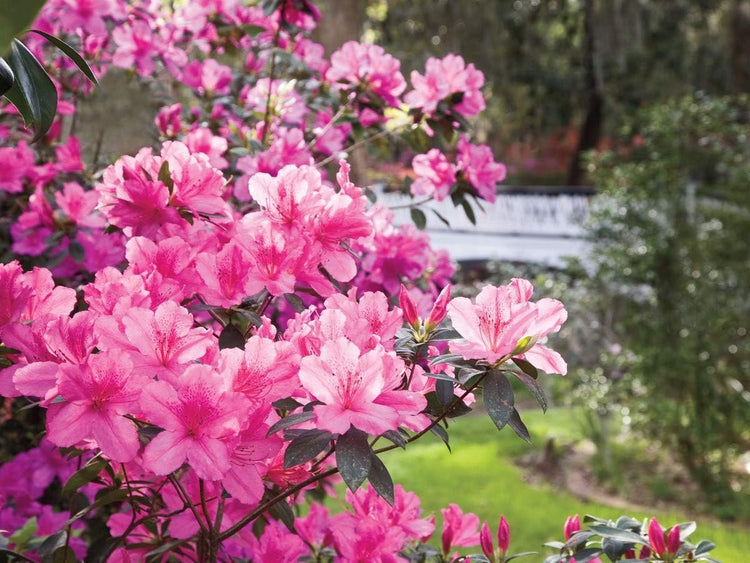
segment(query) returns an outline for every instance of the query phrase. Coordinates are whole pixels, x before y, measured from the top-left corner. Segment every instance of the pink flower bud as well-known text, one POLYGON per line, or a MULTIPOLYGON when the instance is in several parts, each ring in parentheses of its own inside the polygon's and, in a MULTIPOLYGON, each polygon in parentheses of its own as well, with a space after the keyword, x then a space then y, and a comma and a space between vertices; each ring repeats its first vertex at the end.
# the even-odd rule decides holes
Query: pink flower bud
POLYGON ((489 559, 491 563, 495 563, 495 559, 494 548, 491 535, 490 529, 486 521, 482 525, 480 532, 480 544, 483 552, 485 556, 489 559))
POLYGON ((447 306, 450 299, 451 286, 449 283, 440 293, 425 323, 425 328, 427 332, 429 332, 436 328, 445 317, 447 312, 447 306))
POLYGON ((624 559, 635 559, 636 557, 635 550, 631 548, 631 549, 626 550, 623 555, 624 559))
POLYGON ((655 555, 660 556, 664 554, 666 550, 664 531, 656 518, 653 518, 649 524, 648 533, 648 537, 650 546, 655 555))
POLYGON ((501 517, 498 528, 498 545, 500 550, 503 554, 507 552, 509 547, 510 535, 509 526, 504 516, 501 517))
POLYGON ((651 553, 651 549, 647 546, 643 546, 640 551, 639 558, 642 559, 647 559, 650 557, 651 553))
POLYGON ((399 303, 402 310, 404 318, 409 325, 415 329, 419 329, 420 321, 415 303, 413 301, 409 295, 407 290, 402 283, 399 298, 399 303))
POLYGON ((573 534, 581 529, 580 520, 577 513, 574 517, 568 517, 564 525, 564 535, 566 542, 573 534))
POLYGON ((679 551, 680 543, 680 530, 679 526, 673 526, 667 536, 666 542, 666 546, 667 552, 671 554, 675 554, 679 551))

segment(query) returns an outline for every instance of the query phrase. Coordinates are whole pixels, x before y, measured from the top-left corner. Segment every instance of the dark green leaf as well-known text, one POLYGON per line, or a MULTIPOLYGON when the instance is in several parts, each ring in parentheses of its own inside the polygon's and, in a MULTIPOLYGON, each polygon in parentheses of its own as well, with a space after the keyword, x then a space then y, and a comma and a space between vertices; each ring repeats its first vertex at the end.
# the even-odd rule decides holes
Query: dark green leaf
POLYGON ((160 545, 154 549, 145 554, 145 558, 152 558, 152 557, 166 553, 172 550, 172 548, 176 547, 182 544, 186 540, 174 540, 160 545))
POLYGON ((330 442, 333 437, 331 433, 323 430, 313 429, 302 431, 299 435, 292 440, 286 450, 284 460, 284 467, 287 469, 304 463, 314 458, 329 447, 330 442))
POLYGON ((441 439, 446 446, 450 452, 451 450, 449 442, 449 437, 447 431, 439 424, 431 427, 430 431, 441 439))
MULTIPOLYGON (((640 522, 630 517, 626 516, 620 516, 615 523, 615 527, 622 529, 635 530, 640 530, 641 524, 640 522)), ((601 523, 606 524, 606 521, 600 519, 598 520, 585 520, 584 518, 584 522, 594 521, 598 521, 601 523)))
POLYGON ((307 308, 304 302, 298 295, 291 293, 285 293, 283 296, 286 301, 291 305, 295 312, 299 313, 303 311, 307 308))
POLYGON ((686 522, 678 524, 680 532, 680 536, 681 540, 685 540, 695 531, 697 527, 696 522, 692 521, 690 522, 686 522))
POLYGON ((171 194, 174 188, 174 182, 171 176, 168 160, 164 160, 159 170, 158 175, 158 180, 162 182, 168 189, 171 194))
POLYGON ((508 421, 508 425, 512 428, 517 435, 525 441, 530 444, 531 442, 529 431, 521 419, 518 411, 514 408, 511 416, 508 421))
POLYGON ((598 548, 586 548, 574 554, 572 558, 568 561, 574 561, 577 563, 585 563, 595 558, 600 554, 601 554, 602 550, 598 548))
POLYGON ((51 126, 57 110, 57 91, 46 71, 24 44, 14 38, 11 48, 11 52, 7 61, 15 76, 15 80, 12 87, 5 95, 18 109, 27 125, 34 124, 36 131, 35 141, 47 133, 51 126))
POLYGON ((366 433, 355 428, 351 427, 346 433, 340 436, 336 443, 336 458, 339 471, 344 481, 352 492, 355 492, 367 477, 371 467, 371 463, 372 451, 368 442, 368 438, 366 433))
POLYGON ((530 363, 526 360, 518 358, 512 358, 512 361, 526 374, 535 379, 538 378, 538 370, 530 363))
POLYGON ((695 548, 694 553, 695 556, 706 554, 716 548, 716 544, 708 540, 702 540, 698 542, 695 548))
POLYGON ((411 207, 410 212, 411 218, 415 225, 419 230, 424 230, 426 226, 426 217, 424 213, 421 209, 415 207, 411 207))
POLYGON ((454 397, 453 384, 450 380, 446 380, 441 378, 436 381, 436 391, 437 397, 440 402, 444 407, 448 406, 454 397))
POLYGON ((294 523, 295 516, 293 510, 285 499, 282 500, 272 505, 269 509, 269 513, 275 518, 280 521, 293 533, 295 532, 294 523))
POLYGON ((532 377, 526 373, 513 371, 511 373, 525 385, 534 396, 545 413, 547 409, 547 402, 541 385, 532 377))
POLYGON ((277 409, 290 411, 294 410, 299 407, 302 406, 299 402, 292 398, 284 398, 276 401, 272 403, 272 406, 277 409))
POLYGON ((456 379, 442 372, 436 373, 426 372, 423 374, 427 377, 448 382, 450 382, 452 388, 452 384, 456 382, 456 379))
POLYGON ((84 260, 85 254, 84 248, 81 243, 76 240, 72 240, 69 244, 68 251, 71 257, 76 263, 80 263, 84 260))
POLYGON ((129 496, 127 489, 103 489, 97 493, 95 500, 91 508, 97 508, 125 500, 129 496))
POLYGON ((91 82, 98 85, 96 77, 86 61, 83 58, 73 47, 61 39, 40 30, 34 29, 29 30, 44 37, 68 56, 91 82))
POLYGON ((449 222, 444 216, 434 209, 431 209, 432 211, 443 224, 450 228, 450 224, 449 222))
POLYGON ((63 546, 54 551, 51 559, 52 563, 76 563, 77 559, 71 547, 67 546, 63 546))
POLYGON ((281 0, 263 0, 262 4, 262 8, 265 15, 268 16, 272 15, 279 7, 281 3, 281 0))
POLYGON ((406 440, 403 435, 399 432, 394 430, 389 430, 381 435, 403 449, 405 449, 407 444, 406 440))
POLYGON ((270 436, 280 430, 286 429, 301 423, 313 419, 315 416, 314 412, 310 411, 306 412, 296 413, 287 416, 278 421, 270 427, 266 436, 270 436))
POLYGON ((14 37, 20 34, 28 29, 47 0, 9 0, 1 3, 0 9, 2 13, 0 17, 0 55, 4 55, 10 46, 14 37))
POLYGON ((631 544, 609 538, 604 538, 602 541, 602 549, 603 551, 611 561, 618 561, 622 557, 626 550, 630 548, 631 544))
POLYGON ((473 225, 476 225, 476 218, 473 210, 468 200, 465 199, 461 200, 461 204, 468 219, 473 225))
POLYGON ((4 59, 0 57, 0 96, 4 95, 13 86, 14 80, 14 76, 13 72, 4 59))
POLYGON ((498 428, 501 429, 508 423, 512 416, 514 411, 514 397, 512 388, 508 380, 502 373, 496 370, 490 370, 487 375, 484 381, 484 392, 483 390, 484 404, 490 417, 498 428))
POLYGON ((108 463, 105 459, 99 457, 90 463, 74 473, 65 484, 62 490, 62 494, 63 498, 67 498, 71 496, 83 486, 95 480, 108 463))
POLYGON ((233 324, 227 324, 223 329, 219 337, 218 341, 220 349, 235 348, 244 349, 245 345, 245 340, 243 335, 233 324))
POLYGON ((67 532, 63 530, 53 534, 46 538, 39 548, 39 555, 42 560, 45 561, 59 548, 66 544, 67 536, 67 532))
POLYGON ((393 481, 387 469, 381 460, 373 453, 371 456, 371 465, 368 475, 368 479, 370 483, 376 491, 389 505, 393 506, 394 498, 394 486, 393 481))
POLYGON ((646 540, 638 534, 625 530, 609 526, 601 525, 593 525, 588 528, 604 538, 608 538, 620 541, 643 545, 648 545, 648 541, 646 540))

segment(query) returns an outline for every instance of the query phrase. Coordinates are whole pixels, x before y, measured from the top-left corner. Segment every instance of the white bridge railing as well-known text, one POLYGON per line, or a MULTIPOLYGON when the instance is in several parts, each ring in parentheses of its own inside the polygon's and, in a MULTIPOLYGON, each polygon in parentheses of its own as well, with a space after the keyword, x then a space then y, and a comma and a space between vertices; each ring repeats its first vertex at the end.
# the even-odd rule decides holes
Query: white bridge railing
MULTIPOLYGON (((455 208, 450 200, 439 202, 432 201, 420 207, 427 218, 427 232, 430 236, 434 247, 447 249, 454 260, 465 261, 495 259, 510 261, 544 263, 553 266, 562 266, 565 256, 582 256, 588 248, 582 223, 588 214, 590 190, 581 190, 577 193, 565 193, 555 194, 548 189, 513 189, 498 194, 496 204, 482 203, 483 211, 472 203, 476 217, 476 225, 472 224, 461 207, 455 208), (449 221, 449 228, 433 213, 433 209, 449 221)), ((379 203, 392 209, 395 214, 397 224, 411 222, 409 204, 416 201, 400 194, 376 191, 379 203)))

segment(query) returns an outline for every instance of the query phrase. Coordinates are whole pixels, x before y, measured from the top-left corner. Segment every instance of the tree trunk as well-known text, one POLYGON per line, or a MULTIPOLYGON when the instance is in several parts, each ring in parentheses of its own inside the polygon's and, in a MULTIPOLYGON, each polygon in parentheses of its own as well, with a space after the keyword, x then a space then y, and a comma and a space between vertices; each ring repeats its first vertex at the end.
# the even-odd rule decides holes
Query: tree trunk
POLYGON ((570 165, 567 180, 567 185, 582 185, 585 173, 582 164, 582 152, 595 148, 601 136, 604 114, 604 99, 602 81, 597 62, 597 51, 595 33, 594 8, 594 0, 584 0, 584 55, 583 59, 585 87, 587 98, 587 113, 581 129, 578 144, 570 165))

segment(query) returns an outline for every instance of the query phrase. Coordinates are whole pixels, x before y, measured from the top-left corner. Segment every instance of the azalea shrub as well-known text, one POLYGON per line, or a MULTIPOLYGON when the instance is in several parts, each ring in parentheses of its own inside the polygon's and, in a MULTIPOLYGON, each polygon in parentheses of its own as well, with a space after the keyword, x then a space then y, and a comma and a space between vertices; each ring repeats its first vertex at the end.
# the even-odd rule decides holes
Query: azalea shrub
MULTIPOLYGON (((475 299, 451 298, 449 256, 430 247, 428 236, 413 225, 394 225, 392 212, 368 199, 369 189, 353 184, 345 155, 356 147, 391 138, 409 148, 414 174, 401 188, 416 197, 414 206, 449 197, 471 217, 480 200, 491 203, 506 171, 486 146, 472 142, 466 121, 484 108, 482 73, 457 55, 432 60, 407 83, 397 60, 378 46, 349 41, 329 57, 308 37, 321 15, 309 0, 168 3, 143 0, 47 1, 33 27, 67 42, 83 54, 99 77, 116 67, 129 68, 135 80, 173 82, 179 96, 162 107, 156 119, 161 141, 98 170, 82 163, 80 142, 64 126, 92 88, 74 64, 37 34, 23 40, 56 81, 59 115, 39 142, 9 104, 0 117, 0 194, 7 225, 5 261, 0 267, 0 392, 14 408, 44 410, 46 430, 35 446, 0 466, 2 550, 24 560, 199 561, 449 561, 463 558, 456 548, 481 548, 472 561, 509 561, 510 530, 503 516, 495 532, 453 503, 442 511, 442 532, 437 540, 435 516, 422 514, 419 498, 393 482, 379 455, 433 433, 448 444, 448 420, 471 412, 479 400, 498 429, 508 426, 526 441, 530 436, 514 403, 514 380, 547 408, 539 378, 567 372, 564 358, 544 345, 546 335, 558 331, 568 315, 555 299, 532 300, 533 285, 520 278, 482 289, 475 299), (346 510, 334 514, 324 505, 339 477, 346 484, 346 510)), ((651 553, 664 562, 701 557, 705 551, 683 549, 686 530, 649 541, 651 553)), ((609 553, 606 535, 602 542, 566 538, 560 557, 609 553)), ((628 520, 621 557, 645 540, 628 520)))

